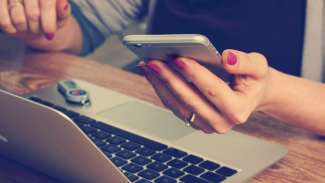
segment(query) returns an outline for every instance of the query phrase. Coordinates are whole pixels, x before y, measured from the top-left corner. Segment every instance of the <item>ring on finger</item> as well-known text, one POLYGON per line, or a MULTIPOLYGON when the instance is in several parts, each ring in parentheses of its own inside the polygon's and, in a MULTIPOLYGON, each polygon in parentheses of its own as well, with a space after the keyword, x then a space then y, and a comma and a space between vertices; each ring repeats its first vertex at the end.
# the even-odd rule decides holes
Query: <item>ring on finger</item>
POLYGON ((193 123, 194 123, 196 118, 196 114, 192 112, 189 118, 189 120, 188 118, 185 122, 185 124, 187 127, 191 127, 193 123))

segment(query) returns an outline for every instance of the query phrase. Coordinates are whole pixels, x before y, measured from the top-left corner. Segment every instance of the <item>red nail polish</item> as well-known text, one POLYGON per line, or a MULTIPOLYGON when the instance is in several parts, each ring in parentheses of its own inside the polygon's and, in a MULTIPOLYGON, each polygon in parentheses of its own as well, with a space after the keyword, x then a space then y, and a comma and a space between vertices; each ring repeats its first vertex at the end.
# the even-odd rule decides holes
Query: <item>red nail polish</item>
POLYGON ((55 34, 53 33, 47 33, 46 35, 45 33, 45 38, 50 41, 51 40, 53 40, 55 36, 55 34))
POLYGON ((160 67, 155 64, 150 63, 146 65, 157 74, 160 74, 161 73, 161 69, 159 68, 160 67))
POLYGON ((69 4, 67 4, 64 6, 64 10, 67 11, 69 7, 69 4))
POLYGON ((229 65, 233 65, 237 64, 237 58, 235 54, 231 52, 229 52, 228 55, 227 62, 229 65))
POLYGON ((186 65, 183 60, 179 59, 176 59, 175 62, 176 65, 179 69, 184 70, 186 66, 186 65))

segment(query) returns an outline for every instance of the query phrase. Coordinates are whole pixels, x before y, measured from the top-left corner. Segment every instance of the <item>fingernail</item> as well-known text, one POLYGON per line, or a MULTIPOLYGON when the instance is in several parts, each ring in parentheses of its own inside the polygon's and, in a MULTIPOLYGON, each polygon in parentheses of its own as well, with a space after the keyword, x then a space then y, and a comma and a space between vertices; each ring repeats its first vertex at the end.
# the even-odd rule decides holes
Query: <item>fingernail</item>
POLYGON ((69 4, 67 4, 64 6, 64 10, 67 11, 69 7, 69 4))
POLYGON ((176 59, 175 62, 176 65, 179 69, 184 70, 186 66, 183 60, 179 59, 176 59))
POLYGON ((140 73, 141 74, 145 74, 145 63, 142 61, 140 62, 135 66, 139 69, 140 73))
POLYGON ((159 75, 161 73, 161 69, 159 68, 160 67, 155 64, 150 63, 146 65, 148 66, 148 67, 157 74, 159 75))
POLYGON ((235 54, 231 52, 229 52, 228 55, 227 62, 229 65, 233 65, 237 64, 237 58, 235 54))
POLYGON ((55 36, 55 34, 53 33, 47 33, 46 35, 45 33, 45 38, 48 40, 53 40, 55 36))

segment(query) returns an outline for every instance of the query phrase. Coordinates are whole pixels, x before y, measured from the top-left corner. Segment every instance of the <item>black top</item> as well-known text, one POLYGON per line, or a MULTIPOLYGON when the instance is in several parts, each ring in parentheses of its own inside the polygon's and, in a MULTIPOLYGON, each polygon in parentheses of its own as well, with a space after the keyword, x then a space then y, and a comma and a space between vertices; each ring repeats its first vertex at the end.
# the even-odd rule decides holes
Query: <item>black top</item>
POLYGON ((249 52, 255 51, 264 54, 268 59, 270 65, 275 68, 290 74, 297 75, 301 75, 301 67, 303 47, 306 10, 306 0, 271 0, 267 1, 263 0, 159 0, 154 14, 151 28, 152 34, 204 34, 211 40, 216 48, 221 52, 225 49, 231 48, 249 52))

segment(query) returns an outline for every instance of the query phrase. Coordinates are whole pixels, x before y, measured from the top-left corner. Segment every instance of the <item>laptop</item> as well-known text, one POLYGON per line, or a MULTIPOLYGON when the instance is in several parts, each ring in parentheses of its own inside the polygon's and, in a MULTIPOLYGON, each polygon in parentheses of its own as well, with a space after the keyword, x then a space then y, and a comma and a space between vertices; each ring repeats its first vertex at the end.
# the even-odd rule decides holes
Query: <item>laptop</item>
POLYGON ((246 182, 251 178, 279 160, 286 154, 287 150, 279 145, 232 131, 223 135, 212 134, 208 135, 185 126, 183 122, 177 118, 169 111, 138 99, 79 80, 75 80, 81 87, 90 93, 91 105, 84 107, 80 107, 66 103, 63 97, 55 85, 21 97, 0 90, 0 156, 12 159, 64 182, 93 183, 127 183, 131 182, 142 183, 152 182, 159 183, 174 183, 178 182, 191 183, 213 183, 218 182, 233 183, 246 182))

